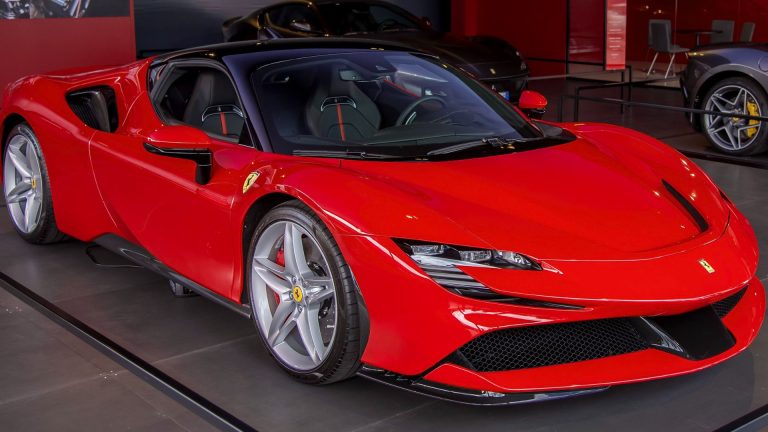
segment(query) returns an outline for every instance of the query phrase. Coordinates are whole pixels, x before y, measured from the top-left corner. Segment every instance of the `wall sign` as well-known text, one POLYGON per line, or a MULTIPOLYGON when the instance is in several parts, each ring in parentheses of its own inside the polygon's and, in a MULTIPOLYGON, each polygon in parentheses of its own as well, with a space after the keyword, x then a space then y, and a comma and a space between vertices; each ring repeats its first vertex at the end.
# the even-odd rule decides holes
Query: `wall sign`
POLYGON ((606 0, 606 34, 605 41, 606 45, 605 54, 605 70, 618 70, 625 69, 626 65, 626 38, 627 16, 627 0, 606 0))

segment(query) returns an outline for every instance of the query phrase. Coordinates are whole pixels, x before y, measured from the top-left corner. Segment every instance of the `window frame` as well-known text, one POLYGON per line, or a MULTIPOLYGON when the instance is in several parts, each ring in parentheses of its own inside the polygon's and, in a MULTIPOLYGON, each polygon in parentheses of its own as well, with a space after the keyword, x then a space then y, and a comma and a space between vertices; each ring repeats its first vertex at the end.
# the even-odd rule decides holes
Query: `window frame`
POLYGON ((203 132, 211 138, 217 141, 235 144, 251 148, 257 147, 251 127, 248 115, 238 88, 233 78, 226 67, 217 61, 201 59, 178 59, 154 65, 149 69, 148 78, 149 98, 156 116, 165 125, 182 125, 194 128, 203 132), (227 78, 235 91, 238 103, 243 115, 244 124, 243 133, 249 134, 245 141, 251 144, 244 144, 242 134, 238 141, 225 136, 214 134, 174 118, 168 117, 160 106, 163 97, 174 82, 171 78, 175 70, 192 68, 203 69, 213 69, 223 73, 227 78))

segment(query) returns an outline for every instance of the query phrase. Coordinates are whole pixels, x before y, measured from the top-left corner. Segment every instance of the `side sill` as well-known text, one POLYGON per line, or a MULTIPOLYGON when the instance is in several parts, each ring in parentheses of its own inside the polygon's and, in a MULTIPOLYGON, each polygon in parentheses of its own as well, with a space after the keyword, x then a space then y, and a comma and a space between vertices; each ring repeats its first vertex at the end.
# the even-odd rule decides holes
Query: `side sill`
POLYGON ((106 234, 94 240, 95 243, 145 268, 153 271, 165 277, 186 287, 205 298, 212 301, 233 311, 246 318, 251 318, 252 312, 250 306, 237 303, 204 287, 176 272, 150 254, 147 250, 140 246, 130 242, 114 234, 106 234))

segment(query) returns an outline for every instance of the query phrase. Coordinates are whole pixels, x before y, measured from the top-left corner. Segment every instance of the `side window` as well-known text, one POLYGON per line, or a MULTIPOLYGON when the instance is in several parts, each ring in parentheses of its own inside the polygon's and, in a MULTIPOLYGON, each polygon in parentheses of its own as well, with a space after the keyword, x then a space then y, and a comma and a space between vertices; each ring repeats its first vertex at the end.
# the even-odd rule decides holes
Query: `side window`
POLYGON ((171 82, 155 100, 158 110, 166 121, 173 123, 183 123, 202 130, 214 137, 240 142, 244 131, 245 124, 243 112, 238 99, 236 91, 227 75, 217 69, 196 67, 179 67, 173 69, 167 78, 171 82))
POLYGON ((296 32, 317 32, 321 31, 321 26, 318 18, 315 12, 311 7, 301 4, 288 4, 290 5, 279 6, 269 11, 268 16, 269 20, 273 25, 296 32))
POLYGON ((384 6, 372 5, 369 10, 370 14, 378 25, 380 30, 393 29, 408 29, 417 28, 417 26, 409 19, 397 13, 393 10, 384 6))

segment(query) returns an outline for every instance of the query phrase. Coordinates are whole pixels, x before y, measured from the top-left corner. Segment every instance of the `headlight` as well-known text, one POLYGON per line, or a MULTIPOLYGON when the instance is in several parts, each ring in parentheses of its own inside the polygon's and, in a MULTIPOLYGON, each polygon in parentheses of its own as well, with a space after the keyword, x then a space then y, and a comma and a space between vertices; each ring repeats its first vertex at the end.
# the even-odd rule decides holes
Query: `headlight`
POLYGON ((398 245, 415 261, 421 265, 439 266, 444 267, 467 266, 505 268, 524 270, 541 270, 541 266, 534 260, 516 252, 473 248, 444 244, 405 240, 395 240, 398 245))
MULTIPOLYGON (((494 291, 462 271, 458 266, 473 267, 502 268, 522 270, 543 270, 542 265, 527 256, 515 252, 473 248, 429 242, 395 239, 396 244, 414 260, 421 269, 439 285, 462 296, 489 301, 535 307, 562 309, 581 309, 581 306, 548 302, 505 295, 494 291)), ((554 267, 545 265, 547 270, 558 272, 554 267)))

